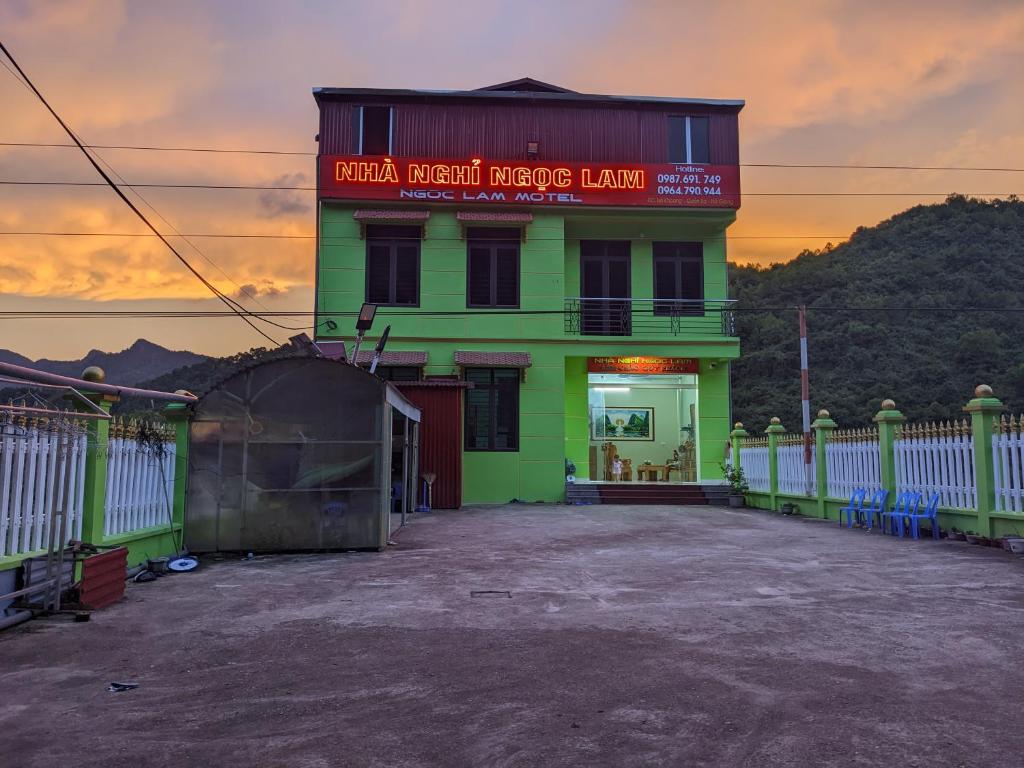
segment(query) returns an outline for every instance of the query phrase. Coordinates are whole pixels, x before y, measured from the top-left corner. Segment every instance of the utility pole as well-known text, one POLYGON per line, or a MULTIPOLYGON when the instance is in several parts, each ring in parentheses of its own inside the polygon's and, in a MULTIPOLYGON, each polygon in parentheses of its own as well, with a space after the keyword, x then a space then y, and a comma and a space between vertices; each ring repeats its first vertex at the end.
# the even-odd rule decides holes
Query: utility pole
POLYGON ((809 497, 812 493, 812 482, 813 474, 812 465, 811 430, 809 398, 809 377, 806 306, 801 304, 798 308, 799 320, 801 377, 803 443, 804 451, 805 491, 809 497))

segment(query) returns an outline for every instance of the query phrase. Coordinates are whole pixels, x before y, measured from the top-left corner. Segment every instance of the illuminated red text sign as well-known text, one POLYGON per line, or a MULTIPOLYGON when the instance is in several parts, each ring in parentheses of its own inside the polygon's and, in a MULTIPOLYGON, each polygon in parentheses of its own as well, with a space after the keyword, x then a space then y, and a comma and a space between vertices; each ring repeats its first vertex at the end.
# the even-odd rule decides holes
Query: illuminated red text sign
POLYGON ((328 199, 470 203, 725 208, 739 208, 740 202, 738 165, 720 166, 694 164, 658 164, 550 163, 481 160, 446 160, 398 157, 355 156, 321 156, 320 162, 319 195, 328 199))
POLYGON ((622 373, 645 374, 695 374, 699 372, 699 360, 690 358, 652 357, 646 356, 634 356, 632 357, 594 357, 588 358, 587 371, 593 373, 622 373))

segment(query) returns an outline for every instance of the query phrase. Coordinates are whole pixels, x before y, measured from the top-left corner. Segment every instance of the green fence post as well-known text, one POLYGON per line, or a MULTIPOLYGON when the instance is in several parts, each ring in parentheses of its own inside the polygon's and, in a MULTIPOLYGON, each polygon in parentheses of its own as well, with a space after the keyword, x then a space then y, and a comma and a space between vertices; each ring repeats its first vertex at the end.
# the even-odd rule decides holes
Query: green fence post
POLYGON ((743 438, 747 437, 748 433, 744 428, 742 422, 736 422, 733 429, 730 433, 730 437, 732 448, 732 464, 737 469, 741 468, 741 448, 743 438))
MULTIPOLYGON (((164 417, 175 427, 175 452, 174 493, 172 511, 172 518, 175 526, 181 526, 183 532, 188 468, 189 428, 189 419, 192 412, 186 403, 168 403, 164 408, 164 417)), ((185 390, 178 390, 179 395, 185 390)), ((185 535, 182 531, 182 540, 185 535)))
POLYGON ((879 436, 880 466, 881 487, 888 492, 891 503, 895 503, 896 489, 895 451, 896 431, 906 420, 902 413, 897 409, 894 400, 887 399, 882 401, 880 410, 873 419, 878 424, 879 436))
POLYGON ((817 414, 817 418, 811 425, 815 433, 816 484, 818 516, 822 518, 827 518, 826 499, 828 495, 827 490, 828 481, 827 462, 827 442, 830 438, 832 432, 837 426, 836 422, 830 418, 830 412, 822 408, 817 414))
POLYGON ((768 436, 769 491, 771 510, 778 511, 777 501, 778 487, 778 461, 777 456, 778 436, 786 432, 778 417, 771 417, 769 426, 764 430, 768 436))
POLYGON ((995 397, 989 385, 978 385, 975 390, 975 397, 964 407, 964 411, 970 414, 977 503, 978 533, 990 537, 993 533, 990 515, 995 511, 996 502, 992 440, 994 429, 993 421, 1004 409, 1003 403, 995 397))
MULTIPOLYGON (((741 460, 741 451, 743 439, 749 435, 743 427, 742 422, 736 422, 733 429, 730 433, 730 442, 732 449, 730 459, 733 467, 738 470, 742 469, 741 460)), ((746 503, 746 497, 743 502, 746 503)), ((730 494, 732 493, 730 487, 730 494)))
MULTIPOLYGON (((82 517, 82 542, 98 545, 102 544, 104 537, 106 489, 109 452, 109 419, 90 419, 87 428, 87 446, 83 486, 84 486, 82 517)), ((86 391, 82 393, 91 401, 109 414, 113 404, 119 400, 119 396, 86 391)), ((102 383, 105 378, 104 372, 99 367, 91 366, 82 373, 82 378, 88 381, 102 383)))

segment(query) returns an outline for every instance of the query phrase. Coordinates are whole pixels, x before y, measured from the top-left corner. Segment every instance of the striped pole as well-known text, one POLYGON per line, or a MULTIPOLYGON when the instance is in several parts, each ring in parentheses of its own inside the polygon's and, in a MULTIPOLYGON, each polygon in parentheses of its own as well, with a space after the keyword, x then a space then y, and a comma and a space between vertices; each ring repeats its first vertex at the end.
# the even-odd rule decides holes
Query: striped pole
POLYGON ((809 378, 806 309, 806 305, 800 305, 798 309, 799 316, 800 348, 802 412, 803 441, 804 449, 805 491, 808 496, 812 494, 812 467, 811 430, 809 396, 809 378))

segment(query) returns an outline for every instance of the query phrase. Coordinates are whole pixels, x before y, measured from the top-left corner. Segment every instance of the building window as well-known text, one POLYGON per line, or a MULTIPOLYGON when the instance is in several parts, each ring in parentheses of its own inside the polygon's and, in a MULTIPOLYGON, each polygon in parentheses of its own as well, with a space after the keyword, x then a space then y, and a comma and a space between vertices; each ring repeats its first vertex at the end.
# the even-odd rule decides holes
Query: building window
POLYGON ((703 314, 703 306, 700 300, 704 299, 703 276, 703 263, 702 242, 653 242, 653 251, 654 295, 655 301, 654 314, 674 316, 703 314))
POLYGON ((704 116, 668 116, 668 136, 669 140, 668 155, 668 163, 710 163, 709 117, 704 116))
POLYGON ((395 382, 414 382, 420 380, 421 368, 413 366, 383 366, 379 365, 375 370, 375 374, 386 381, 395 382))
POLYGON ((519 275, 521 231, 516 228, 496 228, 480 227, 467 229, 467 307, 517 308, 520 302, 520 284, 519 275))
POLYGON ((474 383, 474 388, 466 390, 465 423, 465 451, 518 451, 519 427, 519 387, 520 371, 516 369, 466 368, 465 380, 474 383))
POLYGON ((419 283, 421 228, 414 226, 367 225, 366 230, 366 301, 377 305, 406 306, 419 306, 419 283))
POLYGON ((389 155, 393 153, 393 131, 394 111, 392 107, 384 106, 358 106, 353 108, 353 149, 355 154, 364 155, 389 155))

